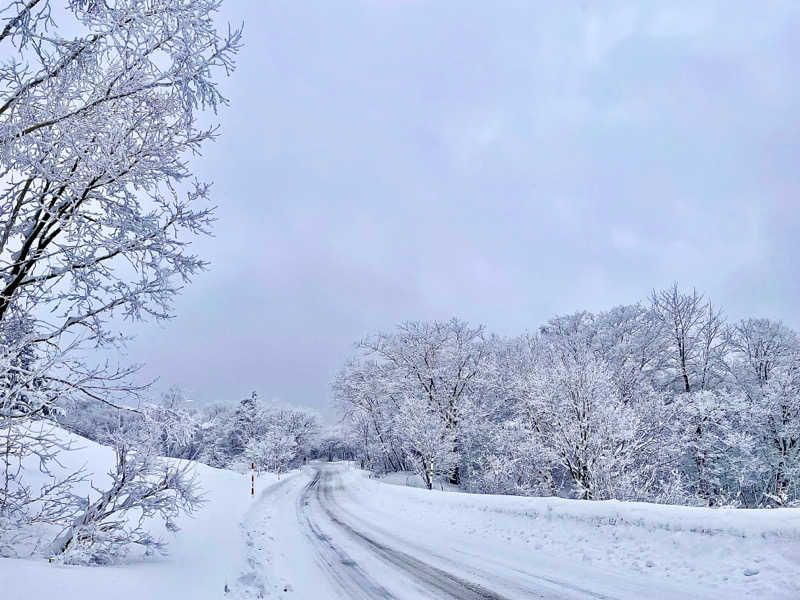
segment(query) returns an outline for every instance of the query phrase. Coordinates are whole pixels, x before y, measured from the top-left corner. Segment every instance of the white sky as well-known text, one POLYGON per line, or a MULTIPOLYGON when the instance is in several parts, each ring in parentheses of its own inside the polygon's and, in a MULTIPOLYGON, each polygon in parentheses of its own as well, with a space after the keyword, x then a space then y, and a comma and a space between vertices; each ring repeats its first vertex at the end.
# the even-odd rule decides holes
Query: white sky
POLYGON ((195 246, 213 267, 186 290, 176 306, 178 318, 164 326, 137 326, 127 359, 149 363, 143 374, 182 386, 201 401, 236 401, 254 388, 264 397, 326 409, 329 381, 362 335, 410 319, 461 317, 507 335, 533 328, 555 314, 634 302, 675 280, 708 294, 731 317, 768 316, 800 328, 800 279, 798 270, 800 121, 797 68, 800 63, 800 4, 793 2, 518 2, 226 0, 224 20, 246 23, 239 70, 222 84, 232 105, 218 116, 223 134, 194 164, 199 177, 213 180, 219 220, 216 236, 195 246))

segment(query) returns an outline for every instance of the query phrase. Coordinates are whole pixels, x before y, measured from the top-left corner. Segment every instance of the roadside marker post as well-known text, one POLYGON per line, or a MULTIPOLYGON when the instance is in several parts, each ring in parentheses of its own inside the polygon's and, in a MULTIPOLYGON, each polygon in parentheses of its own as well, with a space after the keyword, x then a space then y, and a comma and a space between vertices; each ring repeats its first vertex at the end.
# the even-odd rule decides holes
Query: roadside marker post
POLYGON ((250 469, 251 467, 251 486, 250 488, 251 496, 254 496, 254 462, 251 462, 250 469))

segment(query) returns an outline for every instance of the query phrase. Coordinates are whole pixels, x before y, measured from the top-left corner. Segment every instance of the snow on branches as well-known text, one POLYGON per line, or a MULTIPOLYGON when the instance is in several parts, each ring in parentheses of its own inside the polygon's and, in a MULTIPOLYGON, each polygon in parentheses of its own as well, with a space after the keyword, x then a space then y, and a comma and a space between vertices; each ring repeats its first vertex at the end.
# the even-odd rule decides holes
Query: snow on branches
MULTIPOLYGON (((240 43, 240 30, 218 31, 215 21, 221 0, 68 0, 64 11, 51 12, 50 0, 6 0, 0 6, 0 49, 7 58, 0 66, 0 381, 0 430, 5 431, 6 453, 2 464, 8 479, 25 456, 54 456, 59 446, 46 436, 19 437, 59 412, 89 400, 114 408, 137 400, 142 389, 128 381, 135 369, 88 365, 81 349, 124 341, 108 325, 115 315, 133 320, 169 318, 173 298, 206 263, 187 249, 191 238, 210 232, 214 211, 209 205, 209 185, 194 178, 187 160, 216 135, 216 129, 197 125, 199 111, 215 111, 226 102, 217 85, 217 77, 231 72, 240 43)), ((101 543, 115 545, 121 536, 146 542, 144 533, 118 524, 116 514, 136 506, 136 496, 149 502, 136 508, 169 516, 171 508, 153 507, 163 491, 186 492, 173 507, 192 508, 194 496, 183 472, 161 472, 149 458, 125 444, 118 447, 115 485, 83 509, 83 521, 59 551, 79 538, 95 548, 101 543), (161 490, 151 495, 153 480, 161 490)), ((33 523, 34 517, 22 508, 38 498, 33 488, 17 486, 13 496, 7 490, 0 505, 0 531, 9 523, 33 523)), ((50 491, 50 498, 70 488, 70 477, 50 491)), ((164 435, 163 419, 157 430, 164 435)))
POLYGON ((213 78, 218 71, 231 71, 241 35, 237 30, 220 37, 213 22, 218 0, 118 0, 114 2, 71 2, 71 12, 84 34, 68 40, 40 27, 47 2, 28 3, 14 2, 4 12, 18 15, 7 22, 8 33, 0 41, 20 57, 0 70, 0 163, 3 175, 0 198, 0 324, 23 315, 35 314, 36 341, 55 340, 72 331, 87 333, 98 344, 111 340, 104 323, 112 311, 131 317, 167 318, 173 296, 205 263, 187 252, 185 234, 207 233, 213 217, 207 204, 209 185, 197 182, 184 185, 192 176, 185 158, 214 136, 214 130, 196 127, 196 109, 215 109, 225 102, 213 78), (46 322, 40 316, 49 312, 58 319, 46 322))
POLYGON ((111 480, 110 486, 101 489, 92 486, 97 495, 96 499, 84 502, 78 515, 52 543, 51 555, 68 563, 84 564, 89 563, 103 564, 111 562, 124 555, 132 545, 143 546, 148 553, 164 550, 164 542, 153 537, 148 530, 149 520, 155 518, 163 520, 168 531, 178 531, 174 520, 182 513, 191 514, 202 504, 203 500, 190 462, 174 462, 158 457, 148 435, 144 438, 121 431, 114 434, 115 466, 108 474, 111 480))
POLYGON ((395 332, 376 335, 358 344, 360 354, 345 365, 332 386, 335 398, 349 426, 349 439, 364 465, 379 472, 416 470, 428 485, 430 460, 467 490, 478 492, 575 496, 586 499, 617 499, 745 507, 794 505, 800 501, 800 337, 782 324, 760 318, 727 324, 720 311, 696 291, 684 292, 675 285, 653 293, 647 303, 618 307, 596 314, 583 312, 552 318, 535 333, 505 340, 459 321, 403 324, 395 332))

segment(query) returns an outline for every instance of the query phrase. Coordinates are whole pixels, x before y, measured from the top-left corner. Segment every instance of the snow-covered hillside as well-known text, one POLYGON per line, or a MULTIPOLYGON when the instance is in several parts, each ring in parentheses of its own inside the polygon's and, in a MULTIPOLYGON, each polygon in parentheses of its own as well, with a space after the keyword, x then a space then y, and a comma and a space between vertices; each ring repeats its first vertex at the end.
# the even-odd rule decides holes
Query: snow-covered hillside
MULTIPOLYGON (((193 518, 183 518, 178 534, 168 534, 170 555, 105 567, 56 566, 39 559, 0 559, 0 588, 4 600, 58 597, 62 599, 178 599, 275 597, 305 599, 392 597, 396 598, 727 598, 792 599, 800 597, 800 509, 768 510, 722 510, 630 503, 445 493, 381 482, 348 463, 313 463, 282 477, 260 476, 255 497, 251 499, 247 475, 196 465, 208 501, 193 518)), ((76 437, 81 449, 71 453, 68 466, 83 463, 100 479, 113 458, 109 449, 76 437)))
MULTIPOLYGON (((168 543, 168 556, 137 559, 131 563, 107 567, 86 567, 51 565, 40 559, 0 559, 0 595, 4 600, 33 599, 55 597, 69 599, 112 598, 116 600, 141 599, 214 598, 223 595, 227 577, 236 573, 242 557, 242 532, 239 525, 252 500, 249 494, 249 478, 242 474, 196 464, 196 470, 205 493, 207 501, 193 517, 182 517, 178 523, 181 529, 176 535, 168 532, 155 522, 154 528, 168 543)), ((95 484, 101 486, 106 482, 108 469, 113 465, 114 454, 112 449, 64 432, 63 437, 71 442, 76 451, 62 453, 60 459, 66 471, 85 465, 95 484)), ((267 485, 275 479, 272 475, 260 475, 257 486, 267 485)))

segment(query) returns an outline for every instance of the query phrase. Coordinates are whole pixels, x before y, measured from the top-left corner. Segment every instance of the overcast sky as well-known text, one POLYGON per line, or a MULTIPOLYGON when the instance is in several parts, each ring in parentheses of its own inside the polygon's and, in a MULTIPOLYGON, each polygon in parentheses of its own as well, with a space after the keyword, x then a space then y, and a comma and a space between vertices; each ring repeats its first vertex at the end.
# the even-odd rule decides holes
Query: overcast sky
POLYGON ((221 83, 232 105, 218 116, 222 136, 194 164, 199 177, 213 180, 219 220, 214 238, 197 242, 196 250, 213 264, 185 292, 176 306, 177 318, 164 326, 135 326, 127 360, 148 363, 143 375, 181 386, 201 401, 237 401, 251 390, 288 403, 316 407, 330 415, 328 384, 362 334, 389 329, 402 320, 460 317, 506 335, 534 328, 552 315, 634 302, 675 280, 708 294, 730 317, 767 316, 800 328, 800 269, 798 263, 800 160, 800 16, 796 2, 645 3, 545 2, 226 0, 224 20, 245 24, 245 42, 236 74, 221 83))

